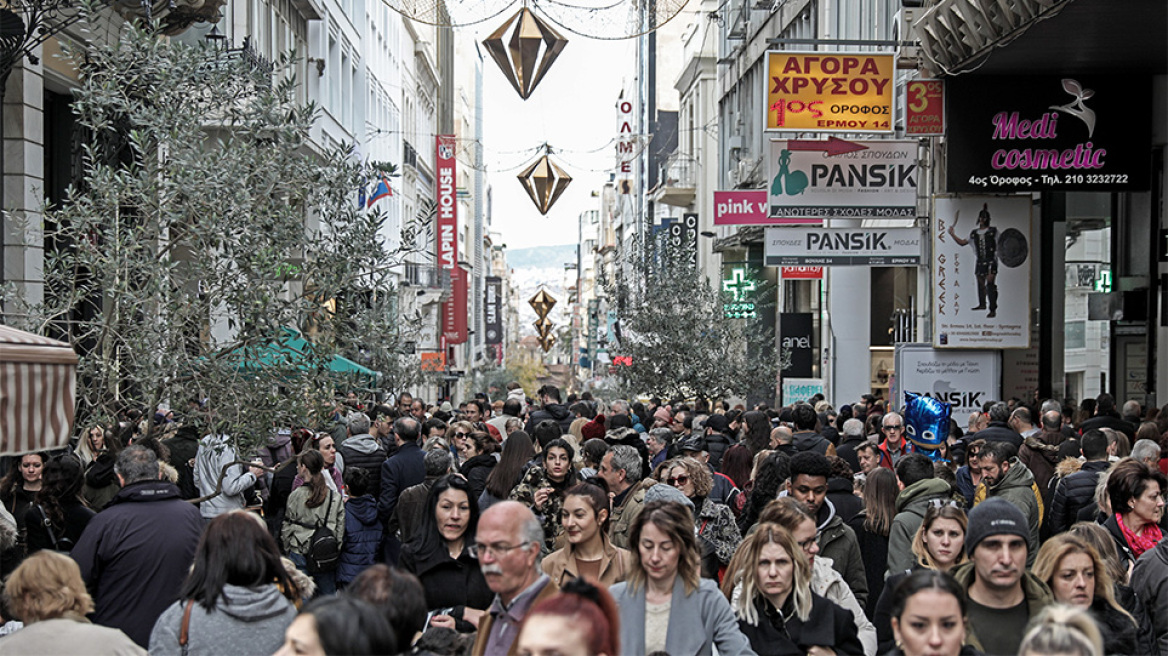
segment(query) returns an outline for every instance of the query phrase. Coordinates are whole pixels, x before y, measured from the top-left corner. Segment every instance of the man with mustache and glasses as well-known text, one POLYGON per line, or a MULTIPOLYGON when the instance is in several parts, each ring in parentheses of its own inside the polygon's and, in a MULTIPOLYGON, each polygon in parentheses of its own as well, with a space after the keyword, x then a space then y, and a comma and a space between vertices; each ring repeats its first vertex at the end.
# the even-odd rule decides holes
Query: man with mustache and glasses
POLYGON ((503 501, 489 507, 479 518, 474 544, 470 548, 471 555, 477 558, 489 588, 496 596, 487 612, 479 620, 477 637, 471 653, 475 656, 501 656, 515 653, 514 644, 521 624, 529 609, 559 591, 558 587, 541 569, 541 548, 544 538, 543 526, 527 506, 514 501, 503 501))
POLYGON ((989 498, 970 511, 964 546, 971 561, 952 570, 953 577, 966 591, 968 614, 968 630, 966 643, 987 654, 1017 654, 1027 622, 1054 601, 1049 588, 1035 576, 1026 571, 1030 527, 1024 515, 1014 504, 999 498, 989 498))

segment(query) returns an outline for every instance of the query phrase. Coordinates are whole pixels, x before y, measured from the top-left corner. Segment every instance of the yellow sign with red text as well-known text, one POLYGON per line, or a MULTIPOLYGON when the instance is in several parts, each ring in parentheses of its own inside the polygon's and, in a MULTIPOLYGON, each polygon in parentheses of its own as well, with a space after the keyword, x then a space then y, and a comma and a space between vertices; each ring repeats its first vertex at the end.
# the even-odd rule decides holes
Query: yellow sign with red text
POLYGON ((888 133, 893 131, 895 57, 891 55, 860 53, 789 52, 772 51, 767 53, 767 115, 765 129, 832 132, 888 133))

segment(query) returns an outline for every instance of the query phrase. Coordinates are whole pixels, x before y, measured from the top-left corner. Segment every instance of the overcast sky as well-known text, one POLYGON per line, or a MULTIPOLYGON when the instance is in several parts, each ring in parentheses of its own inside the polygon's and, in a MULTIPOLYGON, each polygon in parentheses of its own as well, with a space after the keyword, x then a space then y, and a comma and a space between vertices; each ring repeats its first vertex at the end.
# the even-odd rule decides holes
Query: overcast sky
MULTIPOLYGON (((598 208, 598 200, 590 195, 601 188, 615 159, 612 141, 616 131, 616 100, 624 83, 633 78, 636 40, 600 41, 566 33, 569 43, 529 99, 522 100, 484 49, 484 139, 489 182, 493 189, 493 231, 498 232, 509 249, 576 243, 578 234, 578 216, 583 211, 598 208), (530 150, 546 142, 563 153, 552 157, 573 178, 572 183, 545 217, 541 215, 515 176, 537 155, 530 150)), ((504 18, 495 18, 475 27, 479 42, 502 23, 504 18)))

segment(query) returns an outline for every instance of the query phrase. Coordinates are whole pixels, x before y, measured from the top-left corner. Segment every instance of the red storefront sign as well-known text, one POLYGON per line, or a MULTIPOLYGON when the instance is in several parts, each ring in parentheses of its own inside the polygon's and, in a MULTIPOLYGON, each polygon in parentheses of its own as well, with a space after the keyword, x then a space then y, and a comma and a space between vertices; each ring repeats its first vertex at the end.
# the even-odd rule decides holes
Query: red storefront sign
POLYGON ((714 225, 768 224, 776 222, 768 217, 767 196, 766 190, 738 190, 734 191, 714 191, 714 225))
POLYGON ((781 268, 781 279, 823 279, 823 266, 785 266, 781 268))
POLYGON ((944 81, 927 79, 925 80, 913 80, 906 83, 905 90, 905 134, 921 136, 944 135, 944 81))
POLYGON ((443 336, 448 344, 458 344, 467 342, 467 290, 465 276, 458 265, 457 218, 457 192, 455 146, 455 137, 451 135, 437 135, 436 143, 437 260, 439 268, 449 274, 453 292, 450 299, 443 304, 443 336))

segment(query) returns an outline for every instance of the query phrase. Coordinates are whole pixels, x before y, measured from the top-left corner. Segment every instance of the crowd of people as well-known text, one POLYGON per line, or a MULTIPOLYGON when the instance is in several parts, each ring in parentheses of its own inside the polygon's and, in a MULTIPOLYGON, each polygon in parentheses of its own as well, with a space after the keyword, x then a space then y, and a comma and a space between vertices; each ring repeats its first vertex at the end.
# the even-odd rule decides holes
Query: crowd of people
POLYGON ((1081 655, 1168 653, 1168 541, 1162 540, 1168 477, 1168 410, 1116 404, 1107 393, 1083 404, 995 402, 950 427, 949 439, 933 452, 914 444, 904 417, 870 395, 837 409, 819 396, 778 409, 681 400, 605 401, 544 386, 531 399, 514 383, 503 398, 431 405, 404 392, 391 403, 367 403, 350 393, 325 426, 276 429, 257 452, 237 453, 238 439, 201 430, 199 401, 182 417, 163 409, 150 418, 131 412, 111 426, 86 426, 69 450, 14 458, 0 483, 1 654, 226 654, 723 655, 1081 655))

